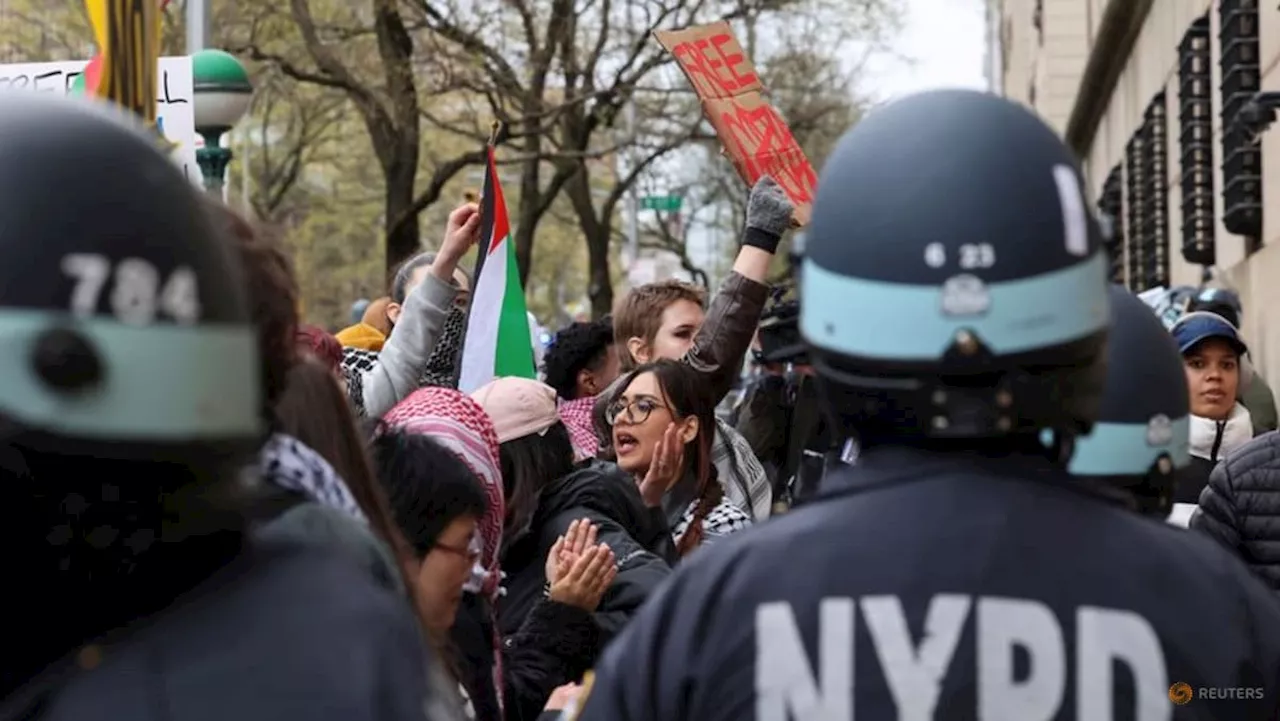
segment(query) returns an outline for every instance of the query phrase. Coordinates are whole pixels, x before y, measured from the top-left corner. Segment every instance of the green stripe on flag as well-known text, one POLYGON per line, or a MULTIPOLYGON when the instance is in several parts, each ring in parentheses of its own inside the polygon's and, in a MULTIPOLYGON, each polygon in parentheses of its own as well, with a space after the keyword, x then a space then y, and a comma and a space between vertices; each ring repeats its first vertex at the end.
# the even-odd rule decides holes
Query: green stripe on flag
POLYGON ((506 281, 500 315, 494 362, 494 377, 511 377, 536 378, 532 342, 524 293, 520 281, 516 255, 512 240, 509 236, 503 240, 506 256, 506 281))

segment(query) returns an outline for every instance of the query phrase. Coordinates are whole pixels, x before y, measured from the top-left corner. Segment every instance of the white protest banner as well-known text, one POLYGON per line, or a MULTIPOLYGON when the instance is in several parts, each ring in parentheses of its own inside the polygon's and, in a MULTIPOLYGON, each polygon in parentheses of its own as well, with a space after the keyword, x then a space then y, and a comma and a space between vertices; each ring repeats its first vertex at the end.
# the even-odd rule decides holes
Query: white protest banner
MULTIPOLYGON (((192 63, 189 56, 159 58, 157 100, 157 127, 166 138, 177 146, 172 154, 188 179, 198 187, 203 183, 196 159, 196 134, 194 124, 192 63)), ((33 63, 0 64, 0 90, 70 93, 89 60, 33 63)))

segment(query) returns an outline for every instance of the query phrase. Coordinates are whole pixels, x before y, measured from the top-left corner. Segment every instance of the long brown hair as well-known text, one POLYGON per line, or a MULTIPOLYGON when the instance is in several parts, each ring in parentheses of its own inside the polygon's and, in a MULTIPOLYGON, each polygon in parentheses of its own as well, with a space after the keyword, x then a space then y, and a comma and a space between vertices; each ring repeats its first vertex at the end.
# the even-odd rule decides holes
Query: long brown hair
POLYGON ((284 392, 275 407, 282 431, 294 437, 315 451, 328 462, 345 482, 376 535, 390 546, 398 561, 397 566, 408 591, 412 594, 411 579, 405 577, 404 561, 414 557, 394 520, 387 498, 374 473, 355 419, 346 398, 333 374, 317 360, 307 355, 289 371, 284 392))
POLYGON ((242 265, 249 294, 251 317, 257 331, 268 420, 274 406, 284 391, 289 370, 298 359, 295 341, 298 324, 299 290, 289 255, 276 232, 264 225, 253 223, 220 201, 206 195, 201 197, 213 222, 238 255, 242 265))
POLYGON ((681 418, 694 417, 698 419, 698 434, 686 447, 686 472, 691 468, 696 478, 696 505, 691 523, 677 544, 678 552, 682 557, 700 545, 704 536, 703 523, 712 510, 724 499, 724 493, 712 460, 712 448, 716 429, 715 416, 715 402, 701 374, 686 363, 667 359, 661 359, 640 366, 628 373, 617 386, 617 395, 623 393, 638 376, 645 373, 653 373, 664 397, 673 414, 681 418))

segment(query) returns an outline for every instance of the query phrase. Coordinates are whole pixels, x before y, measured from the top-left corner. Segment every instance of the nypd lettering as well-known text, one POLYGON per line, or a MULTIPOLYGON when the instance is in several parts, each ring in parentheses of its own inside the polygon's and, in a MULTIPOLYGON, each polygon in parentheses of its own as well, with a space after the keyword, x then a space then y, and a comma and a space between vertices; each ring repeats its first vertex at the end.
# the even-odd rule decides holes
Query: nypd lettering
POLYGON ((1130 611, 1087 606, 1075 609, 1075 643, 1068 645, 1061 622, 1047 605, 1035 600, 940 593, 929 601, 922 637, 913 639, 900 598, 892 595, 824 598, 818 605, 818 653, 807 654, 791 603, 779 601, 758 606, 755 615, 756 655, 755 689, 757 721, 855 721, 855 664, 874 663, 883 676, 900 721, 929 721, 935 717, 946 676, 969 618, 973 619, 977 706, 972 717, 984 721, 1041 721, 1054 718, 1069 697, 1080 721, 1112 721, 1117 670, 1133 678, 1136 709, 1119 711, 1124 717, 1147 721, 1172 719, 1167 669, 1158 636, 1148 620, 1130 611), (855 628, 864 624, 874 652, 870 658, 856 655, 855 628))

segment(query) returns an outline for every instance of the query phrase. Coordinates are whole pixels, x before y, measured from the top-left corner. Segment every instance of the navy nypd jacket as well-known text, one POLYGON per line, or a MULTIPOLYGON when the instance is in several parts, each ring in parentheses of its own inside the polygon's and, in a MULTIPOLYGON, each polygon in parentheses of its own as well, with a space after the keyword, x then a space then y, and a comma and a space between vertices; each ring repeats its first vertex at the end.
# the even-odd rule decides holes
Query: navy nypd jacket
POLYGON ((1086 491, 1049 460, 1022 456, 996 460, 906 449, 879 449, 828 480, 822 499, 690 557, 605 653, 579 718, 591 721, 884 721, 890 719, 1228 719, 1280 719, 1280 603, 1235 558, 1199 535, 1145 518, 1086 491))

